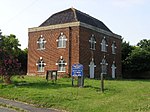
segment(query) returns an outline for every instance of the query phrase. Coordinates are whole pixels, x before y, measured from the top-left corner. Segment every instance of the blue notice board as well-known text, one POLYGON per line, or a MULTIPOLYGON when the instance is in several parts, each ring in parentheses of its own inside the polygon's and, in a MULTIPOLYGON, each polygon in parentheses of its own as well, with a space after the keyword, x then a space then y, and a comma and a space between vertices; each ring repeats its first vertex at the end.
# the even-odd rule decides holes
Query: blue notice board
POLYGON ((72 65, 72 76, 83 76, 83 65, 81 64, 76 64, 72 65))

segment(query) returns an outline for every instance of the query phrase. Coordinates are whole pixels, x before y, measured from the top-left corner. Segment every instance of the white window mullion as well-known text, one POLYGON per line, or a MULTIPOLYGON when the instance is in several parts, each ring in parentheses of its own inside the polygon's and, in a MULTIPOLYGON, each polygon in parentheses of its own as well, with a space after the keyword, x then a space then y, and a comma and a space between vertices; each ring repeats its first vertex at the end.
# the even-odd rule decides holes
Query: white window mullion
POLYGON ((58 63, 58 71, 61 72, 65 72, 66 71, 65 67, 67 64, 67 62, 66 64, 64 60, 61 56, 60 59, 58 63))
POLYGON ((92 36, 94 36, 93 34, 89 41, 90 43, 90 49, 95 50, 95 46, 96 42, 94 37, 92 36))
POLYGON ((38 39, 37 43, 38 45, 38 49, 41 50, 45 49, 45 44, 46 42, 43 36, 41 35, 42 36, 38 39))
POLYGON ((38 71, 39 72, 44 72, 44 67, 46 64, 46 62, 45 64, 42 58, 43 57, 40 57, 40 61, 39 59, 38 63, 36 63, 38 71))
POLYGON ((65 34, 64 36, 62 32, 58 40, 56 40, 58 43, 58 48, 66 48, 66 42, 67 40, 65 34))
POLYGON ((107 52, 107 48, 108 46, 106 42, 105 37, 102 39, 101 47, 101 51, 107 52))

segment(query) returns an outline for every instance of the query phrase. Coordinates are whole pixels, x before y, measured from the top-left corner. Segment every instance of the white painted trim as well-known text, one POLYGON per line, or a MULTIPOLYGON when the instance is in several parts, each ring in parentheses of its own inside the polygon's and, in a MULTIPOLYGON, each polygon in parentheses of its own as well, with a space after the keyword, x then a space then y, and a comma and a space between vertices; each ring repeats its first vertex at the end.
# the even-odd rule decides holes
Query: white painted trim
POLYGON ((62 24, 52 25, 40 27, 36 27, 30 28, 29 27, 28 32, 30 32, 40 31, 52 29, 63 28, 76 26, 80 26, 80 22, 73 22, 69 23, 62 24))
POLYGON ((42 50, 40 51, 47 49, 45 48, 39 48, 36 50, 42 50))
POLYGON ((67 48, 65 47, 56 47, 59 48, 67 48))
POLYGON ((57 71, 57 72, 62 73, 60 72, 64 73, 67 71, 57 71))
POLYGON ((51 25, 47 26, 39 27, 28 28, 28 32, 32 32, 41 31, 47 30, 60 28, 64 28, 76 26, 80 26, 93 30, 107 35, 110 36, 120 39, 122 39, 120 35, 115 34, 104 30, 94 26, 81 22, 71 22, 69 23, 59 24, 55 25, 51 25))
POLYGON ((91 29, 91 30, 95 30, 96 31, 107 35, 110 36, 120 39, 121 39, 121 36, 110 32, 104 30, 94 26, 81 22, 80 21, 80 26, 91 29))

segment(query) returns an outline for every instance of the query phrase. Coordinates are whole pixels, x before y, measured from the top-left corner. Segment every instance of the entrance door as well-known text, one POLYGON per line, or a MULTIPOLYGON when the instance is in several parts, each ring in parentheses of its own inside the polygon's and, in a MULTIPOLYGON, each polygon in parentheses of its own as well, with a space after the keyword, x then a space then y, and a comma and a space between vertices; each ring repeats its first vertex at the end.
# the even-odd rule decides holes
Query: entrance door
POLYGON ((93 61, 91 61, 89 66, 90 68, 90 78, 94 78, 94 73, 96 65, 94 65, 94 59, 91 60, 93 61))
POLYGON ((112 77, 114 80, 116 76, 115 75, 116 73, 115 72, 116 68, 114 63, 113 62, 111 69, 112 67, 112 77))

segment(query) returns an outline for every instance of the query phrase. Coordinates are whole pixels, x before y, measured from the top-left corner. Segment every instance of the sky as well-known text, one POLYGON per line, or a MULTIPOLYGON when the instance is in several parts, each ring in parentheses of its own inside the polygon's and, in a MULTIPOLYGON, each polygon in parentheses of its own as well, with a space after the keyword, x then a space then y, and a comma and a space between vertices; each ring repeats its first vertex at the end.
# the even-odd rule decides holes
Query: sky
POLYGON ((58 12, 72 7, 83 12, 88 14, 93 17, 100 20, 101 21, 114 33, 122 36, 123 40, 130 42, 131 45, 136 45, 140 40, 145 39, 150 39, 150 0, 0 0, 0 28, 2 32, 2 35, 7 35, 14 34, 18 38, 19 42, 21 45, 21 49, 24 49, 28 47, 28 28, 37 27, 53 14, 58 12))

